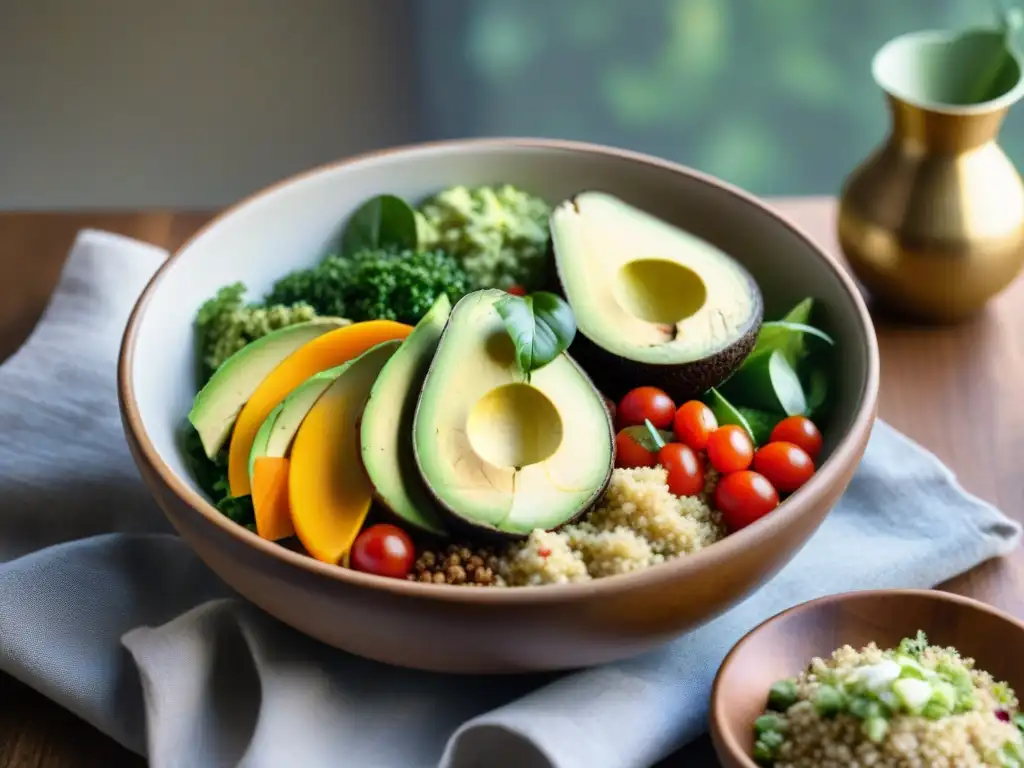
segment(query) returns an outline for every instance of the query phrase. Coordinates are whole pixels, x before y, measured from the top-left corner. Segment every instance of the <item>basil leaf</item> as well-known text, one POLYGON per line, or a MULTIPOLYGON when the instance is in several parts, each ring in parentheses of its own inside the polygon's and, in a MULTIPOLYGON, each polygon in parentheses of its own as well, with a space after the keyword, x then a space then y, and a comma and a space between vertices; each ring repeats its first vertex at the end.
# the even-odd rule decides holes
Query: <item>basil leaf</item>
POLYGON ((368 200, 350 216, 341 239, 341 255, 347 257, 361 251, 378 249, 409 250, 417 248, 418 239, 418 229, 414 210, 403 200, 397 196, 384 194, 374 197, 368 200))
POLYGON ((507 294, 494 305, 515 345, 517 365, 524 374, 528 374, 545 366, 568 348, 574 338, 576 331, 575 319, 567 303, 556 295, 545 292, 538 292, 522 297, 507 294))
POLYGON ((719 426, 728 425, 738 425, 746 431, 751 440, 755 441, 755 436, 751 426, 741 411, 734 406, 719 390, 712 388, 705 393, 703 399, 715 416, 719 426))
POLYGON ((787 416, 783 413, 772 412, 739 406, 735 409, 743 416, 751 430, 755 446, 758 447, 769 442, 771 434, 777 424, 787 416))
POLYGON ((809 297, 801 301, 782 317, 782 321, 804 324, 808 324, 814 307, 814 299, 809 297))
MULTIPOLYGON (((644 449, 653 453, 657 453, 662 446, 657 443, 647 427, 642 425, 634 425, 623 429, 622 432, 626 433, 632 440, 644 448, 644 449)), ((670 432, 663 430, 656 430, 664 445, 675 440, 674 435, 670 432)))
POLYGON ((829 388, 829 378, 827 370, 822 365, 814 365, 806 374, 804 384, 806 390, 808 414, 813 415, 818 413, 827 399, 829 388))
POLYGON ((722 392, 735 402, 744 406, 769 411, 781 411, 788 415, 803 415, 807 409, 806 398, 799 377, 782 350, 767 350, 747 358, 739 370, 722 385, 722 392))
POLYGON ((780 350, 784 352, 790 364, 795 367, 806 353, 805 333, 817 336, 830 345, 834 343, 827 334, 810 325, 809 320, 815 301, 808 297, 791 309, 781 320, 764 322, 759 332, 757 341, 751 355, 769 351, 780 350))

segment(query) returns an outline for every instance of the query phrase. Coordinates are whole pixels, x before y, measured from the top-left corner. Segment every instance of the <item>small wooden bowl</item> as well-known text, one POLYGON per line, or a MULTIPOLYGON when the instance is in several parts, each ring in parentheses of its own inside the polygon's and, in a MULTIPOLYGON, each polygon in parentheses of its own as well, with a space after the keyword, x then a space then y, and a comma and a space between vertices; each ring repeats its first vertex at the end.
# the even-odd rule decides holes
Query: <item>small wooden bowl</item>
POLYGON ((710 708, 710 729, 716 752, 724 768, 759 768, 752 758, 754 721, 764 711, 770 686, 777 680, 800 673, 814 657, 826 657, 846 643, 858 649, 873 641, 881 648, 895 647, 903 637, 913 637, 919 629, 926 633, 930 644, 955 647, 965 656, 974 658, 979 666, 1018 691, 1024 691, 1024 657, 1019 651, 1024 645, 1024 622, 980 602, 953 594, 931 590, 872 590, 839 594, 800 604, 765 621, 745 635, 725 658, 714 683, 710 708))

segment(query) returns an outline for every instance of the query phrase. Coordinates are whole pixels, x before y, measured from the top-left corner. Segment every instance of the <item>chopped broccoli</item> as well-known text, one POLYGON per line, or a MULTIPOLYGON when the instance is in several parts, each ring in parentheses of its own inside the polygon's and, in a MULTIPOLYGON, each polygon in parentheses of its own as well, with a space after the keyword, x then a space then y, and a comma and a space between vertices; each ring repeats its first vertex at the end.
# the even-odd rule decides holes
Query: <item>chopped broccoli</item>
POLYGON ((414 324, 428 311, 438 297, 444 292, 454 303, 469 291, 467 274, 452 257, 441 251, 406 251, 368 250, 357 253, 350 258, 332 254, 313 267, 291 273, 277 282, 264 301, 270 304, 293 304, 297 302, 308 302, 318 314, 346 317, 354 321, 385 319, 414 324))
POLYGON ((456 186, 445 190, 423 202, 418 208, 417 221, 421 247, 439 247, 455 257, 465 269, 473 289, 496 287, 506 289, 517 283, 529 292, 543 286, 547 259, 548 223, 551 209, 547 202, 514 186, 506 184, 497 187, 487 186, 474 187, 456 186))
POLYGON ((201 374, 204 383, 224 361, 252 341, 280 328, 315 318, 316 312, 307 302, 299 301, 262 306, 245 304, 243 297, 246 289, 243 283, 235 283, 220 289, 215 296, 204 303, 199 311, 195 322, 203 370, 201 374))

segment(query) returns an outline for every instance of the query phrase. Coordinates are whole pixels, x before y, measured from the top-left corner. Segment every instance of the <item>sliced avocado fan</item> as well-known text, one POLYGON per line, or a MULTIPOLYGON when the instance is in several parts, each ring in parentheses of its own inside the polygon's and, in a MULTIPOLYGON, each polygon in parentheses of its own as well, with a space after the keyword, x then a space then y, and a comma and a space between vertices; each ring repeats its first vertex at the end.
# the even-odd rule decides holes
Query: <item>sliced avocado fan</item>
POLYGON ((413 424, 417 402, 426 376, 451 310, 451 303, 446 295, 442 294, 382 369, 374 384, 362 416, 360 428, 361 452, 363 463, 379 501, 398 518, 422 530, 442 536, 445 531, 436 509, 436 503, 423 483, 416 466, 413 448, 413 424))
POLYGON ((213 460, 227 441, 239 412, 263 380, 288 356, 303 345, 323 334, 350 324, 349 319, 322 317, 281 328, 249 343, 225 361, 195 397, 188 418, 200 436, 206 455, 213 460))
POLYGON ((256 459, 263 457, 281 458, 287 455, 293 439, 303 420, 321 396, 331 385, 354 361, 350 361, 314 374, 293 390, 272 410, 258 430, 250 452, 248 466, 250 479, 252 478, 256 459))

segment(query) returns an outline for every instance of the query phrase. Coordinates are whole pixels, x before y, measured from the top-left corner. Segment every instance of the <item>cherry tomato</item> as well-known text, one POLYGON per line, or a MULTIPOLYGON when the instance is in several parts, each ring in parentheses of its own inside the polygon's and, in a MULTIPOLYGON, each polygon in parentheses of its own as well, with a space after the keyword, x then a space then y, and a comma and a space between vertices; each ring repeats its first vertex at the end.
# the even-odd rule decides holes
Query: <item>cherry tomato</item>
POLYGON ((693 400, 685 403, 676 411, 673 421, 674 431, 678 440, 696 451, 706 450, 709 436, 718 426, 717 419, 709 407, 700 401, 693 400))
POLYGON ((753 444, 749 436, 743 428, 737 425, 725 425, 714 430, 708 438, 707 451, 710 462, 717 471, 723 474, 745 470, 750 466, 754 452, 753 444))
POLYGON ((526 292, 524 288, 518 284, 514 284, 507 289, 506 292, 512 295, 521 296, 525 296, 526 292))
POLYGON ((803 449, 791 442, 775 441, 765 445, 756 452, 753 459, 753 469, 763 475, 780 491, 786 493, 794 491, 807 482, 814 473, 815 469, 813 460, 803 449))
POLYGON ((353 544, 350 555, 350 565, 352 569, 390 578, 405 578, 413 567, 415 556, 415 548, 408 534, 396 526, 388 524, 375 524, 360 533, 353 544))
POLYGON ((616 455, 615 460, 615 467, 622 468, 650 467, 657 465, 657 454, 649 450, 634 437, 627 428, 622 430, 616 435, 615 442, 616 455))
POLYGON ((791 443, 803 449, 813 460, 817 459, 821 451, 823 442, 821 433, 811 420, 803 416, 790 416, 778 423, 774 428, 770 436, 770 442, 786 442, 791 443))
POLYGON ((670 491, 677 496, 683 497, 697 495, 703 491, 705 483, 705 473, 703 464, 696 452, 688 446, 682 443, 669 443, 660 449, 658 455, 658 461, 667 471, 667 481, 670 491))
POLYGON ((662 390, 655 387, 643 386, 632 390, 623 397, 618 406, 619 427, 623 427, 644 424, 645 419, 649 419, 656 428, 666 429, 671 426, 675 412, 675 405, 671 398, 662 390))
POLYGON ((776 508, 779 503, 779 497, 775 488, 767 478, 754 471, 744 470, 725 475, 718 480, 714 495, 715 507, 720 511, 725 524, 730 531, 735 531, 743 528, 759 519, 776 508))

